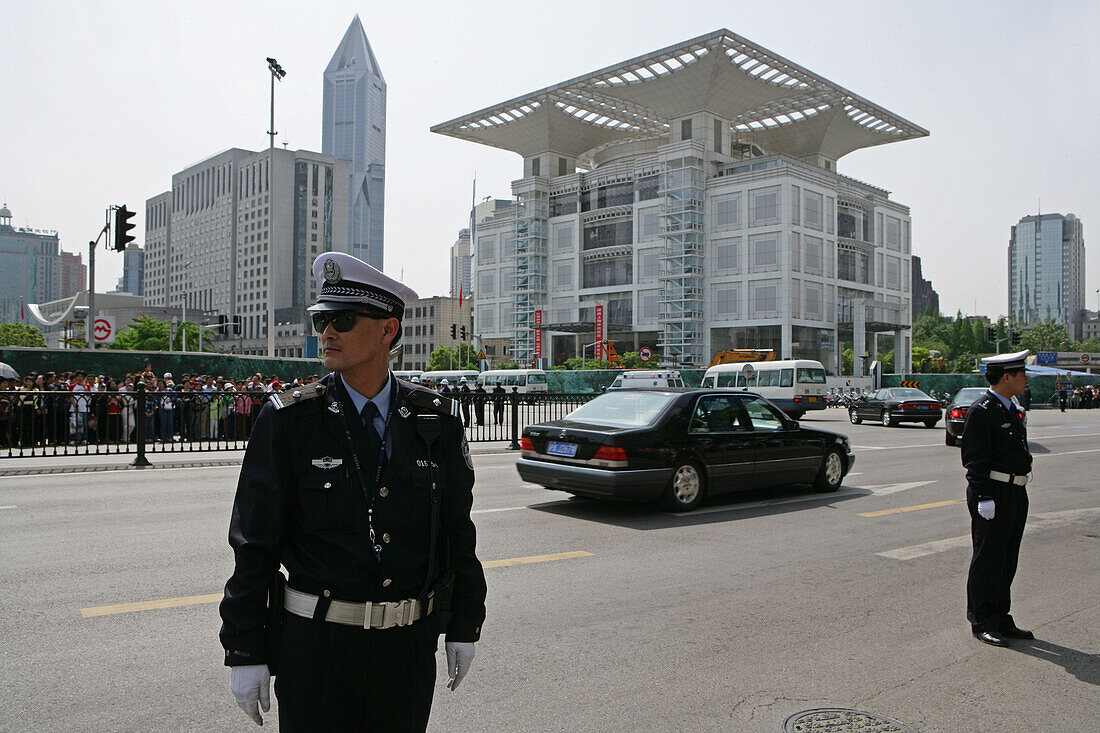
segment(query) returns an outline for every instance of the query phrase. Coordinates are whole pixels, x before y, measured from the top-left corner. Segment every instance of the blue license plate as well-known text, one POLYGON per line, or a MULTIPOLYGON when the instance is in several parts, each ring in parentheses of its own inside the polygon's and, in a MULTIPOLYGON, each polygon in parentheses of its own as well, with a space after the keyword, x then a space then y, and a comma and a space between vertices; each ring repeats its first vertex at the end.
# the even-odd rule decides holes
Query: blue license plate
POLYGON ((548 443, 547 453, 551 455, 555 455, 567 457, 575 457, 577 450, 577 444, 552 441, 548 443))
POLYGON ((919 404, 918 409, 923 410, 927 410, 931 409, 929 405, 920 405, 919 404))

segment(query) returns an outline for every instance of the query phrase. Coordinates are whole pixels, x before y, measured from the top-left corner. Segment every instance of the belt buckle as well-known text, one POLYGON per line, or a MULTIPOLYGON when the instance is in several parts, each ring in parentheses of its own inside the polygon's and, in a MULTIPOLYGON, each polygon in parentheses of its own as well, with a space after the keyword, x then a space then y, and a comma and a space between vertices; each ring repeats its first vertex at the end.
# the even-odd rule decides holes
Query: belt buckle
POLYGON ((380 628, 386 629, 402 625, 401 618, 402 602, 383 602, 379 604, 384 608, 382 622, 380 628))

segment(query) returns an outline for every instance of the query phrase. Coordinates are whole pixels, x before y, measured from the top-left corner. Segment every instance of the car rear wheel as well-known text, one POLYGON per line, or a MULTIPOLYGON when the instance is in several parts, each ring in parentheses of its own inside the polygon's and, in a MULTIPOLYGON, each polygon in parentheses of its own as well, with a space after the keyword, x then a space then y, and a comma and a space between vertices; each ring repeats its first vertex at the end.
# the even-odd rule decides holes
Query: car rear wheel
POLYGON ((956 446, 958 442, 958 438, 950 433, 949 431, 945 431, 945 444, 948 446, 956 446))
POLYGON ((844 474, 844 460, 839 449, 831 447, 825 454, 814 485, 817 490, 825 492, 832 492, 838 490, 841 485, 844 474))
POLYGON ((926 428, 933 428, 936 426, 937 422, 936 420, 929 420, 924 422, 926 428))
POLYGON ((861 423, 862 419, 858 415, 854 407, 849 410, 849 418, 851 423, 857 425, 861 423))
POLYGON ((689 511, 697 507, 702 500, 705 492, 705 479, 702 471, 698 465, 692 462, 685 462, 677 466, 666 490, 664 498, 665 507, 670 511, 679 512, 689 511))
POLYGON ((881 417, 881 424, 886 427, 893 427, 895 424, 894 420, 892 419, 888 410, 883 410, 881 417))

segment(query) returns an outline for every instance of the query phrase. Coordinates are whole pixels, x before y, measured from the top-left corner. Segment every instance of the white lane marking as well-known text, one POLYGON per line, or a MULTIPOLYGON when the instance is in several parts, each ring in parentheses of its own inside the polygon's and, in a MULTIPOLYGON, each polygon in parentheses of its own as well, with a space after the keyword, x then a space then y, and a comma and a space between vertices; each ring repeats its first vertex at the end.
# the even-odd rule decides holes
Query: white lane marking
MULTIPOLYGON (((909 560, 958 548, 964 548, 971 545, 971 536, 966 535, 875 553, 879 556, 899 560, 909 560)), ((1026 530, 1032 532, 1059 527, 1095 517, 1100 517, 1100 507, 1041 513, 1029 517, 1026 530)))
POLYGON ((1058 456, 1078 454, 1100 452, 1100 449, 1086 449, 1088 450, 1066 451, 1057 453, 1041 454, 1033 455, 1033 458, 1037 458, 1058 456))
POLYGON ((861 472, 852 472, 845 475, 848 477, 863 475, 863 473, 861 472))
POLYGON ((5 506, 0 506, 0 510, 4 510, 15 509, 18 507, 15 505, 7 505, 5 506))
POLYGON ((860 488, 864 490, 869 491, 878 496, 883 496, 893 494, 902 491, 915 488, 929 484, 938 482, 934 480, 920 481, 880 485, 875 485, 860 487, 851 487, 854 488, 860 488))
POLYGON ((743 510, 764 507, 849 496, 865 496, 863 490, 849 489, 830 493, 820 493, 782 499, 766 500, 755 502, 709 507, 688 512, 668 512, 674 516, 693 516, 703 514, 743 510))

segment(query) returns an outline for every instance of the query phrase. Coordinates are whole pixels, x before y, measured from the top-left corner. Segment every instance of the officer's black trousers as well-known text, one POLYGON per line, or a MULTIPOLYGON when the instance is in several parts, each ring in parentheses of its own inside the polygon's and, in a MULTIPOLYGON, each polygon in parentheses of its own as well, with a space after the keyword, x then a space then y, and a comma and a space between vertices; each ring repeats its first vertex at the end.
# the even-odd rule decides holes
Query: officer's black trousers
POLYGON ((973 489, 967 489, 967 504, 972 520, 973 553, 967 584, 967 616, 974 631, 999 631, 1013 628, 1015 623, 1010 614, 1010 590, 1017 568, 1019 551, 1029 506, 1025 487, 1003 484, 995 502, 995 514, 992 520, 983 519, 977 512, 978 497, 973 489))
POLYGON ((438 635, 430 618, 407 627, 370 630, 285 614, 275 686, 281 732, 288 733, 299 731, 367 731, 403 732, 425 731, 428 722, 436 678, 435 657, 438 635))

